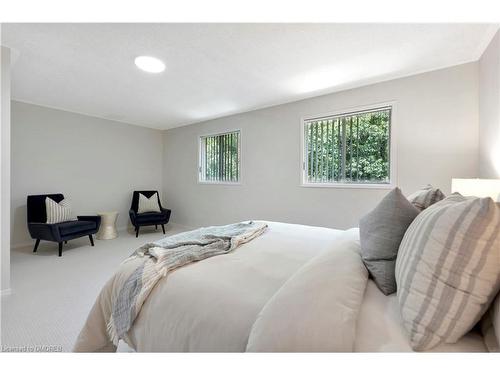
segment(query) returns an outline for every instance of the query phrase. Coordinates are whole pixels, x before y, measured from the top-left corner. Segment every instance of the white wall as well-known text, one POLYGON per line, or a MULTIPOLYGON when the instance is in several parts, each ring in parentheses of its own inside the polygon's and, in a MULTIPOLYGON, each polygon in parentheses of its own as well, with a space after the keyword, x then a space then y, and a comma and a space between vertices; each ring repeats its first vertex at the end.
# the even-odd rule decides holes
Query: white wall
POLYGON ((390 101, 397 101, 393 125, 397 136, 396 143, 397 182, 407 194, 430 182, 449 193, 451 177, 476 177, 478 173, 478 63, 471 63, 450 68, 219 119, 163 132, 18 102, 12 101, 12 242, 14 246, 31 242, 26 226, 26 195, 61 191, 69 197, 77 214, 94 213, 101 210, 120 210, 119 227, 127 225, 131 191, 144 188, 163 189, 164 204, 173 210, 172 221, 189 226, 219 224, 251 218, 257 218, 343 228, 357 225, 360 216, 372 208, 387 191, 382 189, 300 188, 300 117, 390 101), (242 184, 235 186, 197 184, 198 136, 230 129, 242 129, 242 184))
POLYGON ((300 187, 300 117, 395 100, 396 108, 393 126, 397 134, 397 182, 407 194, 428 183, 438 186, 446 193, 450 193, 451 177, 476 177, 478 172, 478 67, 476 62, 450 68, 255 111, 227 117, 166 131, 164 135, 164 199, 173 210, 172 221, 180 224, 193 225, 217 224, 252 218, 282 221, 340 228, 356 226, 360 217, 372 208, 388 190, 367 189, 311 188, 300 187), (242 184, 237 186, 197 184, 198 136, 231 129, 242 129, 242 184))
POLYGON ((486 178, 500 178, 500 31, 498 31, 483 54, 479 62, 479 164, 479 177, 486 178))
POLYGON ((14 246, 32 242, 26 227, 26 198, 29 194, 52 193, 62 192, 71 202, 74 214, 94 214, 99 211, 119 211, 118 228, 124 228, 129 221, 128 214, 133 189, 156 189, 161 191, 162 177, 162 155, 163 147, 161 131, 111 121, 14 101, 12 101, 12 242, 14 246))
POLYGON ((11 161, 10 154, 10 134, 11 130, 10 117, 10 51, 8 48, 1 46, 0 58, 1 64, 0 80, 1 92, 1 101, 0 105, 1 119, 0 142, 1 164, 0 187, 0 224, 1 266, 0 291, 6 293, 10 288, 10 191, 10 165, 11 161))

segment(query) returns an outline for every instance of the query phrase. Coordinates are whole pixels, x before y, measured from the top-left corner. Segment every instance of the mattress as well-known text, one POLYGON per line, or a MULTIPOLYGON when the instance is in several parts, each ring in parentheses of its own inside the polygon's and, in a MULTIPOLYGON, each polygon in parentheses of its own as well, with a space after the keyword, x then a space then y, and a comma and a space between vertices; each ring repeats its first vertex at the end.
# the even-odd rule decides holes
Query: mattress
MULTIPOLYGON (((412 351, 410 346, 400 319, 398 300, 396 294, 385 296, 376 286, 373 280, 369 280, 365 291, 365 295, 358 318, 355 345, 355 352, 408 352, 412 351)), ((454 344, 442 344, 434 348, 431 352, 486 352, 488 351, 485 345, 482 335, 475 332, 471 332, 454 344)))

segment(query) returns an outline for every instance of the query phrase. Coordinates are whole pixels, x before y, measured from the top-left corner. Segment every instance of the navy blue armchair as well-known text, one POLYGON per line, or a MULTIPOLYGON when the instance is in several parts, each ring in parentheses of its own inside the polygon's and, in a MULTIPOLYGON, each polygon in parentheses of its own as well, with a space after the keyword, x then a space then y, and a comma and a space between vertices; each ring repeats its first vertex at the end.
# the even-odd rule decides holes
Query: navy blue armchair
POLYGON ((157 191, 134 191, 132 201, 131 207, 129 211, 129 215, 133 226, 134 226, 137 238, 139 234, 139 228, 142 226, 150 226, 155 225, 156 229, 160 224, 165 235, 165 230, 164 225, 168 223, 170 218, 171 213, 171 209, 164 209, 161 204, 158 193, 157 191), (158 202, 161 212, 152 212, 138 213, 139 193, 144 195, 145 197, 149 198, 156 193, 158 198, 158 202))
POLYGON ((31 195, 27 197, 27 219, 29 232, 32 238, 36 240, 33 252, 36 252, 41 239, 59 243, 59 256, 62 256, 63 242, 84 236, 88 236, 93 247, 94 245, 92 235, 96 233, 99 229, 101 220, 100 216, 77 216, 78 220, 69 221, 52 224, 46 224, 47 219, 45 201, 47 197, 51 198, 58 203, 64 199, 63 194, 46 194, 42 195, 31 195))

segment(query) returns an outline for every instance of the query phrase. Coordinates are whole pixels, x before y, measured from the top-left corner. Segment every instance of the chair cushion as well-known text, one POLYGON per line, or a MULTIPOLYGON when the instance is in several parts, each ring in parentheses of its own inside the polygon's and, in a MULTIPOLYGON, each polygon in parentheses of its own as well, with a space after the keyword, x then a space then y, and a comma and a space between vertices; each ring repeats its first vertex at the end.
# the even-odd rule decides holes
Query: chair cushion
POLYGON ((96 223, 91 221, 78 221, 69 221, 58 224, 60 235, 64 236, 86 231, 96 229, 96 223))
POLYGON ((146 212, 148 213, 137 214, 136 218, 136 222, 139 224, 144 223, 151 223, 158 222, 166 220, 166 217, 165 213, 161 212, 146 212))

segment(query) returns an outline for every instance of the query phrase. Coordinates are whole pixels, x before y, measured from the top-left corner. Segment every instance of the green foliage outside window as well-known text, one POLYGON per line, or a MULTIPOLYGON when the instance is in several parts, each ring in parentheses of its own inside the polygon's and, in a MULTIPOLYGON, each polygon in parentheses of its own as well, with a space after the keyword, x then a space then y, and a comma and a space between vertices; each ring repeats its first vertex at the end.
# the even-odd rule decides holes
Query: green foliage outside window
POLYGON ((312 183, 390 183, 390 130, 391 108, 385 108, 372 111, 305 121, 305 142, 306 158, 305 162, 307 182, 312 183))

